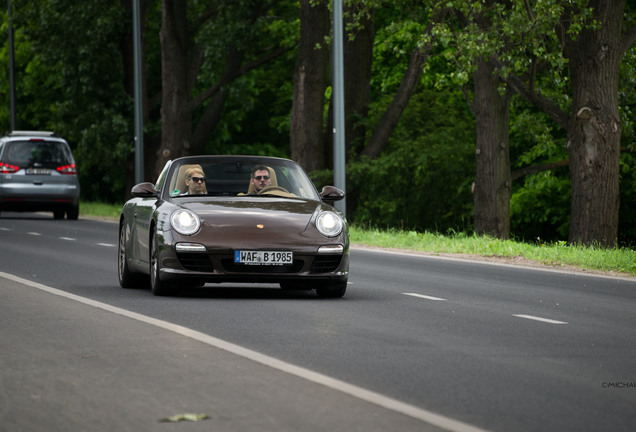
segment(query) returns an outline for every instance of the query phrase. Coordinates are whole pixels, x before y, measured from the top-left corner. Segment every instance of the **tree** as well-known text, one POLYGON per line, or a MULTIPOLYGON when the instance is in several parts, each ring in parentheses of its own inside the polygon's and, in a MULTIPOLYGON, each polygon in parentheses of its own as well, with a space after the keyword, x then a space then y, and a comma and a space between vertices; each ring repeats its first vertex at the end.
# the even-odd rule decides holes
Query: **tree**
POLYGON ((325 88, 327 83, 329 59, 329 51, 321 46, 330 31, 329 4, 327 0, 312 2, 308 0, 300 0, 300 35, 297 59, 293 77, 294 87, 293 102, 290 120, 290 140, 291 158, 298 162, 309 172, 325 168, 325 148, 323 138, 325 88))
MULTIPOLYGON (((477 232, 505 233, 505 218, 496 206, 506 209, 505 128, 505 115, 511 119, 510 149, 514 236, 527 238, 528 224, 542 237, 557 239, 568 234, 570 203, 569 151, 583 155, 589 130, 600 150, 611 140, 598 132, 610 130, 617 112, 594 100, 604 84, 584 75, 575 79, 576 69, 596 71, 587 49, 593 47, 608 19, 589 6, 602 7, 612 16, 615 6, 583 0, 440 1, 436 3, 407 0, 345 0, 346 133, 349 159, 347 167, 349 199, 359 190, 359 206, 349 212, 354 222, 422 230, 471 230, 474 213, 477 232), (443 29, 436 14, 451 6, 467 19, 462 24, 457 13, 446 17, 443 29), (574 107, 575 84, 583 81, 595 91, 580 94, 574 107), (524 97, 513 94, 508 114, 506 86, 524 97), (470 186, 475 177, 475 193, 471 199, 470 186), (485 196, 475 202, 481 185, 485 196)), ((147 179, 152 180, 162 136, 162 108, 166 120, 183 122, 168 128, 182 131, 165 139, 172 157, 196 152, 249 153, 289 156, 289 138, 306 133, 307 150, 297 154, 319 154, 305 162, 329 165, 329 146, 320 151, 320 139, 331 140, 328 105, 329 83, 324 67, 307 66, 320 86, 312 90, 311 111, 295 111, 292 79, 295 63, 318 61, 323 66, 329 62, 327 49, 294 51, 301 27, 310 28, 312 18, 299 19, 300 3, 271 0, 191 0, 180 3, 185 9, 164 10, 162 1, 141 0, 144 65, 144 100, 147 179), (185 88, 189 96, 163 101, 162 53, 160 36, 163 12, 173 14, 169 19, 186 24, 162 35, 178 42, 181 58, 188 64, 186 80, 170 81, 169 90, 185 88), (181 108, 172 109, 170 100, 178 100, 181 108), (299 114, 291 122, 289 112, 299 114)), ((79 164, 83 199, 122 200, 125 195, 124 178, 132 178, 132 131, 131 0, 114 2, 55 0, 14 1, 19 126, 26 128, 54 129, 69 138, 79 164)), ((621 59, 618 98, 619 134, 623 135, 618 175, 620 182, 619 241, 631 241, 636 193, 633 187, 634 58, 634 3, 618 2, 625 5, 621 47, 631 47, 621 59)), ((611 42, 598 58, 616 65, 611 42)), ((321 5, 326 21, 326 1, 306 0, 302 5, 321 5)), ((591 171, 578 188, 592 190, 591 171)), ((5 123, 9 115, 5 108, 0 115, 5 123)), ((332 174, 326 171, 313 174, 326 178, 332 174)), ((5 81, 0 93, 8 99, 5 81)), ((613 195, 598 193, 597 201, 613 195)), ((609 165, 599 156, 599 167, 609 165)))
MULTIPOLYGON (((473 99, 467 101, 475 117, 476 139, 475 147, 476 169, 473 187, 474 217, 474 231, 480 235, 485 234, 504 239, 510 236, 510 216, 511 174, 509 148, 509 112, 510 92, 500 90, 500 80, 497 74, 496 56, 486 50, 472 59, 473 99)), ((484 9, 465 13, 460 9, 454 10, 461 25, 481 34, 489 34, 496 25, 498 15, 507 11, 506 7, 499 9, 496 1, 483 1, 484 9)))
MULTIPOLYGON (((590 2, 595 18, 600 24, 599 29, 585 28, 577 39, 564 36, 564 55, 569 59, 572 84, 572 111, 568 126, 568 148, 572 186, 571 220, 569 241, 587 244, 598 242, 603 245, 612 246, 616 243, 618 230, 619 202, 619 167, 621 127, 618 110, 618 100, 619 74, 621 58, 627 49, 636 39, 636 26, 632 31, 631 37, 622 35, 622 24, 625 1, 611 1, 596 0, 590 2)), ((564 18, 568 17, 567 11, 564 18)))
POLYGON ((17 86, 19 127, 25 129, 54 130, 69 140, 78 163, 83 198, 89 196, 94 199, 114 200, 118 192, 123 191, 125 174, 124 163, 132 143, 129 119, 132 105, 124 89, 121 62, 122 23, 124 19, 121 8, 117 3, 88 0, 83 2, 34 0, 13 2, 17 47, 17 86))
POLYGON ((621 57, 636 40, 636 25, 623 34, 622 26, 626 1, 591 0, 588 9, 575 6, 561 9, 559 35, 563 55, 568 61, 572 97, 569 112, 536 90, 532 78, 524 80, 514 75, 507 76, 507 82, 518 92, 541 109, 567 131, 570 175, 572 187, 569 240, 576 243, 615 246, 618 231, 619 203, 619 167, 621 127, 618 110, 618 94, 621 57), (578 21, 572 18, 578 14, 584 14, 589 9, 592 21, 578 29, 572 24, 578 21))
POLYGON ((415 35, 416 39, 412 41, 416 46, 411 52, 409 63, 396 92, 390 104, 373 130, 371 135, 361 153, 362 156, 372 159, 376 158, 385 147, 405 108, 416 89, 423 71, 423 67, 431 52, 435 38, 432 35, 433 29, 444 21, 447 11, 445 7, 441 6, 436 9, 429 9, 423 12, 427 15, 426 25, 421 33, 415 35))
MULTIPOLYGON (((373 53, 373 47, 375 40, 375 33, 374 10, 356 3, 345 6, 345 26, 348 34, 343 43, 344 91, 344 103, 347 113, 345 121, 346 156, 347 160, 353 155, 359 154, 365 144, 367 128, 367 124, 365 120, 368 116, 371 93, 371 88, 373 53)), ((334 134, 329 134, 331 143, 334 134)))
MULTIPOLYGON (((472 74, 481 59, 489 59, 500 78, 521 95, 534 103, 567 131, 572 189, 570 241, 588 244, 595 242, 610 246, 616 242, 619 209, 618 174, 620 127, 617 98, 619 69, 621 56, 634 41, 633 30, 622 36, 621 29, 625 1, 542 1, 541 2, 517 1, 513 2, 489 1, 471 3, 457 2, 453 8, 467 18, 468 23, 477 23, 460 32, 448 30, 448 38, 457 41, 453 55, 459 58, 462 66, 472 74), (489 19, 489 32, 483 33, 484 27, 477 25, 485 13, 489 19), (548 73, 551 78, 542 81, 537 78, 548 73), (564 77, 564 70, 569 71, 569 79, 564 77)), ((490 185, 498 189, 500 184, 494 180, 490 185)), ((496 190, 484 196, 497 197, 496 190)), ((476 229, 481 224, 476 220, 476 229)))
MULTIPOLYGON (((344 45, 345 95, 345 135, 348 160, 353 157, 353 163, 365 163, 369 160, 376 160, 388 144, 406 108, 418 87, 425 63, 430 55, 434 39, 431 34, 433 28, 446 17, 446 8, 435 8, 416 2, 405 1, 400 3, 401 8, 395 8, 388 14, 391 28, 389 32, 394 32, 395 51, 399 52, 400 61, 403 56, 402 52, 409 52, 407 65, 401 76, 389 103, 375 124, 368 121, 369 105, 371 98, 371 82, 373 78, 373 51, 375 40, 375 10, 381 8, 383 1, 358 2, 349 2, 346 12, 348 36, 344 45)), ((349 182, 347 206, 350 214, 358 206, 359 186, 360 182, 349 182)), ((330 109, 329 121, 333 122, 330 109)))
POLYGON ((201 153, 219 119, 228 97, 228 85, 257 67, 287 51, 291 47, 274 44, 266 37, 267 15, 279 1, 253 2, 249 1, 191 2, 172 0, 162 0, 162 27, 160 31, 162 64, 161 146, 156 152, 155 175, 164 166, 167 160, 190 154, 201 153), (210 43, 212 36, 225 43, 210 43), (213 59, 218 61, 222 67, 210 63, 213 59), (213 76, 216 81, 207 81, 213 76))
POLYGON ((476 170, 473 194, 474 206, 474 229, 477 234, 486 234, 506 240, 510 234, 510 213, 511 175, 509 151, 509 102, 510 96, 508 92, 501 93, 499 89, 499 80, 495 73, 496 68, 490 60, 481 58, 476 61, 476 69, 473 75, 474 87, 474 98, 471 104, 471 109, 475 116, 476 134, 476 170))

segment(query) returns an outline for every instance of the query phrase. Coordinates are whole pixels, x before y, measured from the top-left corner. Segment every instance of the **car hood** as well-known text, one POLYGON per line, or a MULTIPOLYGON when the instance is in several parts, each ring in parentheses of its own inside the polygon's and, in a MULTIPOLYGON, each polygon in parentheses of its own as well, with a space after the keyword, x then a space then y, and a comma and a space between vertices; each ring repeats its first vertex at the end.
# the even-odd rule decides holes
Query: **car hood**
POLYGON ((329 206, 317 201, 271 197, 242 197, 226 199, 213 199, 195 202, 181 202, 180 206, 191 210, 198 214, 201 219, 204 229, 220 230, 227 234, 238 233, 242 235, 266 232, 270 235, 276 233, 301 233, 306 231, 313 215, 320 209, 328 210, 329 206))

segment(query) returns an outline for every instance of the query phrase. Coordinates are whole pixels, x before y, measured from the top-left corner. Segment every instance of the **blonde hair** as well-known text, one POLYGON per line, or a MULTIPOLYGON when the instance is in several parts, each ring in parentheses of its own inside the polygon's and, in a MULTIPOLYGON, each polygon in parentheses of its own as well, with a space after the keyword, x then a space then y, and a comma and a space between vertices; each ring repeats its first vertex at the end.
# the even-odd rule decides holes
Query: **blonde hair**
POLYGON ((193 167, 188 169, 187 169, 185 173, 185 178, 189 180, 190 180, 192 176, 196 173, 202 174, 200 175, 203 177, 205 177, 205 175, 201 169, 197 167, 193 167))

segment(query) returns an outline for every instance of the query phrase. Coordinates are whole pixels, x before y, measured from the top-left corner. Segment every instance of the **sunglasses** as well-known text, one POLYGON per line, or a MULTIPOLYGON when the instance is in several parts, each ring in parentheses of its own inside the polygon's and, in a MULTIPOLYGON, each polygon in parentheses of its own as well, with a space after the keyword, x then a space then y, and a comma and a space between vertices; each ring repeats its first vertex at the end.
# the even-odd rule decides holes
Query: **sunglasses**
POLYGON ((270 176, 264 175, 266 176, 256 176, 254 177, 255 179, 260 181, 261 180, 269 180, 270 176))
POLYGON ((205 183, 206 179, 205 177, 191 177, 190 181, 191 180, 196 183, 201 182, 205 183))

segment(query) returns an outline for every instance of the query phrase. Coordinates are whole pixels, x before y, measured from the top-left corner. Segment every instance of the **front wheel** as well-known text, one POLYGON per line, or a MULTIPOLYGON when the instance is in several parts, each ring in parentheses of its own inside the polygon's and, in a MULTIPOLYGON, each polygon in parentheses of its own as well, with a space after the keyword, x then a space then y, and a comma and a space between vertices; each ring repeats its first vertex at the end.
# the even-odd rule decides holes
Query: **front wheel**
POLYGON ((177 294, 179 290, 173 285, 168 284, 166 281, 162 281, 160 277, 160 270, 159 249, 157 243, 156 235, 153 229, 150 237, 151 245, 150 268, 150 287, 153 294, 157 296, 169 296, 177 294))
POLYGON ((340 282, 328 284, 320 284, 316 286, 316 292, 318 297, 325 298, 340 298, 344 296, 347 288, 347 281, 343 281, 345 282, 340 282))

